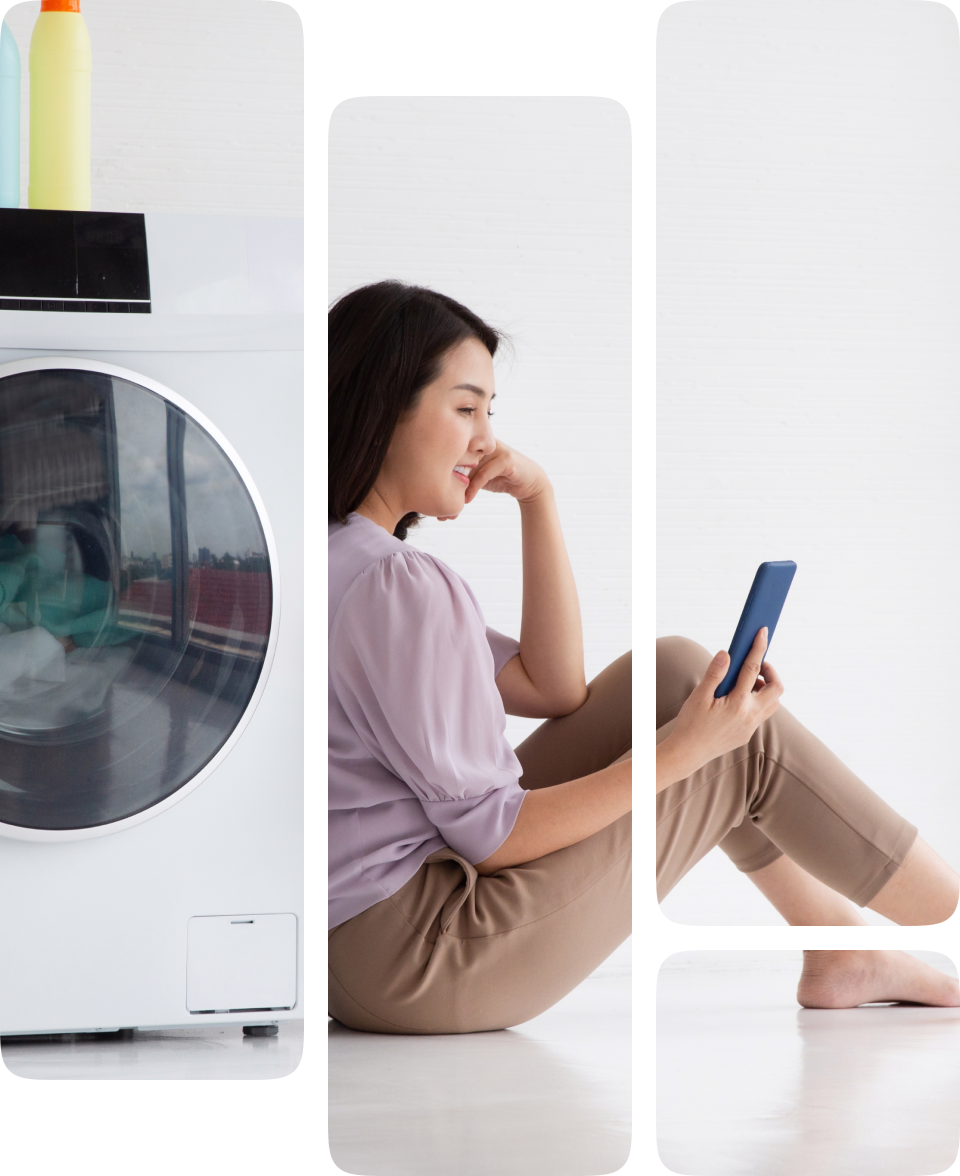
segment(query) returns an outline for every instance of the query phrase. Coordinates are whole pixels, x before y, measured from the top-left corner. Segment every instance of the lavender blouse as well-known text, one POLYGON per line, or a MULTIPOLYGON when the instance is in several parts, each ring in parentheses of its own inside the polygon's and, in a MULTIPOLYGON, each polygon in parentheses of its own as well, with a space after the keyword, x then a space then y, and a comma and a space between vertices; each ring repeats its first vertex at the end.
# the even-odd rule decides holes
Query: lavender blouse
POLYGON ((408 546, 365 517, 351 513, 346 524, 329 525, 329 922, 331 929, 398 891, 434 851, 447 845, 473 863, 491 855, 510 834, 526 792, 518 785, 522 767, 505 737, 505 713, 494 678, 519 649, 518 642, 486 627, 479 605, 467 584, 440 560, 408 546))

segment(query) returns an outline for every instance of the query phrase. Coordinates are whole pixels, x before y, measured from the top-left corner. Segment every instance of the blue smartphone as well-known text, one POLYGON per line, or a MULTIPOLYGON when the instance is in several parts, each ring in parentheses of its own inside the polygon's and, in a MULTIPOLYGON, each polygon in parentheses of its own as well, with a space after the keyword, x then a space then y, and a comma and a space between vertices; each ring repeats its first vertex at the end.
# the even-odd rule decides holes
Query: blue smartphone
POLYGON ((733 688, 748 653, 759 630, 766 626, 768 630, 767 653, 772 642, 774 632, 797 567, 793 560, 764 562, 760 565, 757 571, 729 649, 730 663, 727 673, 715 692, 717 698, 725 696, 733 688))

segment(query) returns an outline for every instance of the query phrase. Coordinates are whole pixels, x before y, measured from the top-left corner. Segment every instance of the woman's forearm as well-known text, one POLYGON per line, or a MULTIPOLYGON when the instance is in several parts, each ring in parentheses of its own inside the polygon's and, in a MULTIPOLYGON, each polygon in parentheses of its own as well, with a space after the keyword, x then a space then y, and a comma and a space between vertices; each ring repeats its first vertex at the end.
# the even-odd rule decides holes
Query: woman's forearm
POLYGON ((503 844, 489 857, 475 866, 480 874, 484 874, 532 860, 581 841, 599 831, 632 809, 632 760, 624 760, 590 775, 549 787, 529 791, 520 808, 514 828, 503 844))
POLYGON ((656 793, 660 792, 670 785, 692 774, 699 766, 676 740, 669 736, 656 746, 656 793))
POLYGON ((520 659, 531 684, 558 714, 568 713, 581 705, 587 696, 584 668, 582 627, 576 586, 561 529, 553 491, 549 484, 533 499, 521 502, 523 586, 520 644, 520 659))

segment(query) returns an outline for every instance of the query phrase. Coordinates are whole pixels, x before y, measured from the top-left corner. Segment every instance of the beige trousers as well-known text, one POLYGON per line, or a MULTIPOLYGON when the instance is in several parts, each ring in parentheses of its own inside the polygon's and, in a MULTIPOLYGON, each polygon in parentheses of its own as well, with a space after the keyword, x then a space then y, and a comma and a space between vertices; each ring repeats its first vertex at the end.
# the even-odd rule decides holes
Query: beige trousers
MULTIPOLYGON (((862 907, 868 903, 896 871, 916 837, 917 830, 879 798, 782 706, 754 735, 749 743, 707 764, 691 776, 667 787, 657 797, 657 895, 662 899, 707 851, 719 844, 742 872, 754 872, 785 853, 806 871, 862 907)), ((685 699, 702 678, 712 655, 695 643, 679 636, 657 640, 657 743, 666 738, 685 699)))

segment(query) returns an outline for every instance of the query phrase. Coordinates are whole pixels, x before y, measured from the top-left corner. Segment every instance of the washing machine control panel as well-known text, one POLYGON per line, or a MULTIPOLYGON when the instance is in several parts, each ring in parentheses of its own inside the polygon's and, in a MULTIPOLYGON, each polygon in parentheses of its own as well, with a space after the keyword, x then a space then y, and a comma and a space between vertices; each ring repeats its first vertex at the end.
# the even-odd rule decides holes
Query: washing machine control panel
POLYGON ((0 213, 0 310, 127 313, 151 313, 151 297, 145 219, 142 213, 1 208, 0 213))

